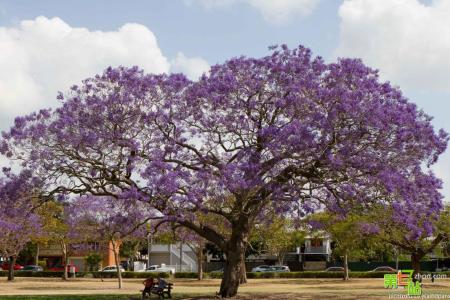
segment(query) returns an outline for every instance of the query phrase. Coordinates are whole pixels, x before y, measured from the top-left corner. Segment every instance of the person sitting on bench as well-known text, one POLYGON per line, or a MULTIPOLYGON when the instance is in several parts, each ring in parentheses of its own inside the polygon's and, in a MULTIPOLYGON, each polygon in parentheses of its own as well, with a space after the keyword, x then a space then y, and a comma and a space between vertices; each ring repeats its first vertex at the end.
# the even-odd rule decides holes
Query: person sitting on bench
POLYGON ((143 281, 143 283, 145 287, 143 291, 142 292, 142 297, 145 298, 147 293, 150 297, 150 294, 154 286, 155 282, 153 277, 149 277, 143 281))
POLYGON ((169 285, 167 283, 163 278, 159 277, 158 276, 157 286, 152 289, 152 292, 156 294, 161 295, 166 287, 169 285))

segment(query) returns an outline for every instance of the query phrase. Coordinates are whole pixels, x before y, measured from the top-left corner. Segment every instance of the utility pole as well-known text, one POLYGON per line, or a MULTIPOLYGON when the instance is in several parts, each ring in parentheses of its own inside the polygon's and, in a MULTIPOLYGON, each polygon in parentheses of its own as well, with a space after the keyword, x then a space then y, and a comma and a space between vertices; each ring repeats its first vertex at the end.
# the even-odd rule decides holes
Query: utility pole
POLYGON ((150 231, 147 236, 147 268, 151 267, 150 266, 151 261, 150 258, 151 251, 152 245, 152 237, 150 231))
POLYGON ((183 248, 182 250, 183 245, 181 241, 180 244, 180 254, 179 252, 180 262, 179 260, 180 264, 180 270, 178 271, 182 272, 182 268, 183 256, 183 248))

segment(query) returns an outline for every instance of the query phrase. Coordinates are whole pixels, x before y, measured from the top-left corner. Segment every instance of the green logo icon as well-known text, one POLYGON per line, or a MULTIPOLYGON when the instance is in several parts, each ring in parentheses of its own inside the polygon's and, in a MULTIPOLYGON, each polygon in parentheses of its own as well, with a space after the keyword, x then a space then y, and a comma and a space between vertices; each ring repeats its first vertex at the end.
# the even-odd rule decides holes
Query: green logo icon
POLYGON ((409 296, 419 296, 422 294, 422 290, 421 283, 418 281, 414 282, 412 277, 413 273, 413 270, 401 270, 396 274, 384 274, 384 287, 390 289, 396 289, 399 287, 406 287, 408 297, 409 296))

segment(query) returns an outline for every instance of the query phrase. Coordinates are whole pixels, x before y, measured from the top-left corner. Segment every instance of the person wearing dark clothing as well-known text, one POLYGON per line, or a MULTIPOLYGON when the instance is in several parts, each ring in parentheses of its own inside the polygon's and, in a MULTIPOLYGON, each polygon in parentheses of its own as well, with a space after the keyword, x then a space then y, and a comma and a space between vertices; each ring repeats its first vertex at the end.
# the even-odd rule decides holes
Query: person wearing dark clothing
POLYGON ((159 294, 167 287, 167 283, 163 278, 159 277, 158 276, 157 286, 152 289, 152 292, 156 294, 159 294))
POLYGON ((145 286, 144 290, 142 292, 142 297, 144 298, 146 295, 147 293, 150 297, 150 294, 154 286, 154 281, 153 277, 150 277, 143 281, 144 286, 145 286))

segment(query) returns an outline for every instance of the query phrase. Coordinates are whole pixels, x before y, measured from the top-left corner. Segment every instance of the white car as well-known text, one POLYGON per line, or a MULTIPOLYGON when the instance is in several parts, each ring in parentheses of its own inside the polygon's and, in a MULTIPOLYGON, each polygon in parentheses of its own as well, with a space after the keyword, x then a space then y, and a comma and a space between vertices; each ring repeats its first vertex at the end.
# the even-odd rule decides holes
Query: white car
MULTIPOLYGON (((109 266, 107 266, 100 270, 102 272, 117 272, 117 266, 113 265, 109 266)), ((125 272, 125 269, 121 266, 120 265, 120 270, 121 272, 125 272)))
POLYGON ((276 265, 277 266, 272 266, 272 272, 290 272, 290 268, 288 266, 284 266, 276 265))
POLYGON ((252 272, 273 272, 273 266, 265 265, 261 265, 259 266, 258 266, 252 269, 252 272))
POLYGON ((148 269, 141 271, 144 272, 160 273, 164 273, 175 274, 175 268, 169 267, 168 268, 165 264, 161 264, 161 266, 157 265, 152 265, 147 268, 148 269))

